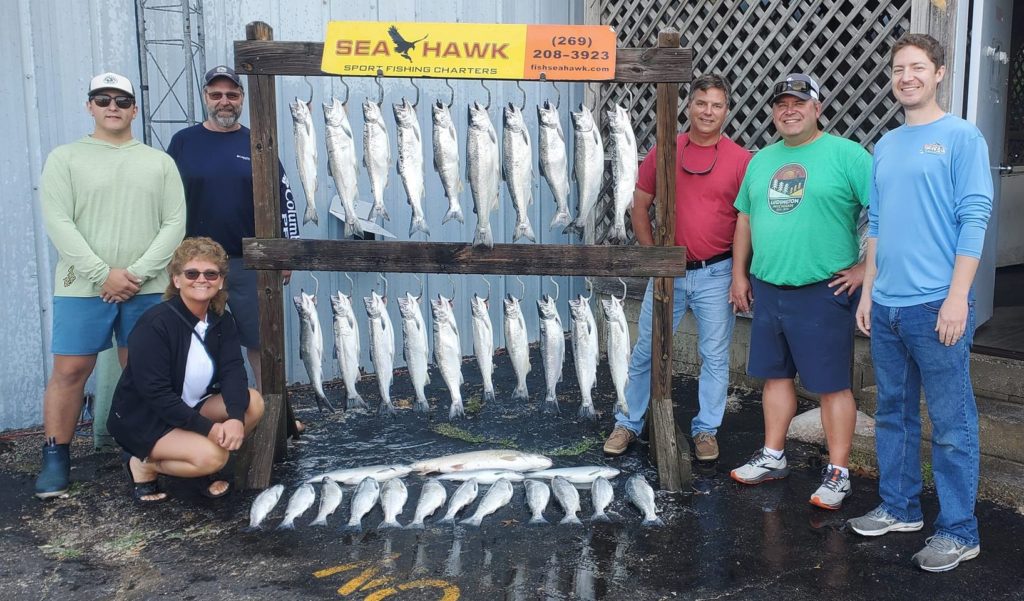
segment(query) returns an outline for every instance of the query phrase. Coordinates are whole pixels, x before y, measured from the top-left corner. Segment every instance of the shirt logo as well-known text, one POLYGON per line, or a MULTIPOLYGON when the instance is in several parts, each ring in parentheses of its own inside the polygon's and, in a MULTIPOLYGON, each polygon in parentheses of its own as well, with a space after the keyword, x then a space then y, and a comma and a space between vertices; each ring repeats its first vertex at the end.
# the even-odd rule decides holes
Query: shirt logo
POLYGON ((935 143, 925 144, 921 150, 921 154, 945 155, 946 151, 943 145, 937 142, 935 143))
POLYGON ((75 275, 73 266, 69 266, 68 271, 66 276, 63 280, 63 284, 65 288, 69 287, 73 284, 76 279, 76 275, 75 275))
POLYGON ((790 163, 779 168, 772 177, 768 192, 768 206, 775 214, 787 214, 796 208, 802 200, 805 188, 807 176, 806 170, 802 165, 795 163, 790 163))

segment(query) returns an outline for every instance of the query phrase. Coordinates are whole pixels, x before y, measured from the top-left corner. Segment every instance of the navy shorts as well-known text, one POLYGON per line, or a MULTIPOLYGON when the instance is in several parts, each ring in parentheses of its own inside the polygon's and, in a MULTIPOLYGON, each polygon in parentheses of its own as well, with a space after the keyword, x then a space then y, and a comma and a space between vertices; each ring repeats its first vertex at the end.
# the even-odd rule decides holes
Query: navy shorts
POLYGON ((751 328, 750 347, 747 370, 750 376, 769 379, 790 379, 799 374, 802 386, 814 393, 831 393, 851 388, 851 374, 855 311, 859 300, 859 290, 852 296, 842 293, 837 296, 826 281, 791 289, 782 288, 751 277, 752 290, 755 304, 751 328))
POLYGON ((229 272, 226 281, 228 293, 228 308, 235 319, 238 329, 241 345, 249 349, 259 349, 259 324, 257 286, 257 271, 243 269, 243 258, 238 258, 229 258, 229 272))
POLYGON ((147 310, 161 302, 162 293, 136 294, 127 301, 119 303, 108 303, 99 297, 69 297, 55 296, 53 300, 51 352, 56 355, 81 356, 95 355, 112 347, 112 337, 116 335, 117 346, 126 348, 129 335, 139 319, 147 310))

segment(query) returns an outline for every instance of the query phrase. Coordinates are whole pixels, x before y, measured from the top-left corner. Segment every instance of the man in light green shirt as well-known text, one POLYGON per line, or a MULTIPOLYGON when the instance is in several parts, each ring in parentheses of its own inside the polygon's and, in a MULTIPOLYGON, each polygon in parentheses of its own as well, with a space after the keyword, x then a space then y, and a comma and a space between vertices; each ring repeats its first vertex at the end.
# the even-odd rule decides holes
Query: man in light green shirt
POLYGON ((138 111, 131 82, 120 74, 102 73, 91 80, 86 108, 96 125, 92 134, 52 150, 42 173, 40 196, 45 227, 59 255, 55 277, 53 308, 53 369, 44 396, 44 442, 42 468, 36 482, 36 496, 44 499, 67 493, 70 467, 69 446, 81 409, 85 383, 95 366, 97 353, 111 347, 111 336, 116 334, 121 365, 125 365, 127 337, 139 316, 158 302, 169 281, 165 268, 185 232, 184 193, 177 168, 171 157, 132 138, 131 124, 138 111))

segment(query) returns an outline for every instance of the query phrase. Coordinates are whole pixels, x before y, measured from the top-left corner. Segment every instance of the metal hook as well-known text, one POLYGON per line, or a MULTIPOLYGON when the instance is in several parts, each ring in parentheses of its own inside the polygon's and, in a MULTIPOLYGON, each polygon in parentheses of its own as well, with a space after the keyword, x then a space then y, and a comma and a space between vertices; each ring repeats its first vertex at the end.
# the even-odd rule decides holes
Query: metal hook
POLYGON ((424 292, 424 284, 422 278, 417 274, 413 274, 414 279, 416 279, 419 284, 420 289, 419 294, 416 298, 418 302, 422 299, 424 292))
POLYGON ((479 80, 482 87, 486 90, 487 94, 487 99, 488 97, 487 104, 484 106, 485 110, 489 110, 491 103, 491 90, 485 85, 485 80, 479 80))
POLYGON ((446 86, 451 90, 451 95, 450 100, 447 106, 450 108, 454 104, 455 88, 450 84, 449 79, 446 78, 445 81, 446 86))
POLYGON ((549 279, 556 289, 555 294, 553 298, 553 300, 557 301, 560 294, 560 288, 558 283, 554 278, 553 276, 549 276, 549 279))
POLYGON ((484 280, 486 285, 487 285, 487 295, 484 300, 486 304, 487 301, 488 303, 491 293, 491 285, 489 281, 486 277, 481 275, 480 277, 484 280))
POLYGON ((315 275, 314 276, 311 272, 310 275, 314 280, 316 285, 315 288, 313 296, 316 297, 318 293, 319 286, 319 282, 315 275))
POLYGON ((593 283, 590 277, 584 277, 587 288, 590 293, 586 298, 588 302, 593 296, 593 283))
POLYGON ((455 283, 453 276, 450 272, 448 276, 452 289, 452 293, 450 299, 450 300, 454 300, 456 294, 456 290, 455 283))
POLYGON ((314 93, 314 89, 312 84, 307 76, 303 76, 303 79, 309 88, 309 99, 306 103, 311 106, 312 102, 314 93))
POLYGON ((561 94, 560 89, 554 81, 549 81, 554 88, 556 92, 556 100, 555 107, 556 109, 560 108, 560 104, 561 94))
POLYGON ((410 82, 416 91, 415 102, 412 104, 413 108, 417 108, 419 102, 420 96, 420 89, 417 85, 414 79, 410 77, 410 82))
POLYGON ((384 282, 382 297, 386 298, 387 296, 388 285, 388 281, 385 275, 382 272, 378 273, 378 278, 384 282))
POLYGON ((381 81, 382 73, 379 69, 375 77, 375 81, 379 89, 379 94, 378 105, 382 105, 384 98, 384 88, 381 81))
POLYGON ((342 85, 344 85, 346 92, 345 98, 342 102, 342 106, 347 106, 350 95, 350 90, 349 86, 343 77, 338 76, 340 81, 342 85))
POLYGON ((517 80, 515 85, 522 93, 523 97, 522 104, 519 110, 525 111, 527 102, 527 93, 525 89, 521 86, 521 80, 517 80))
POLYGON ((625 281, 620 277, 618 279, 621 284, 622 284, 623 288, 623 294, 621 300, 620 298, 620 302, 625 300, 627 294, 628 288, 628 287, 625 281))
POLYGON ((352 277, 350 276, 348 272, 345 272, 344 275, 348 280, 350 284, 350 292, 349 297, 350 299, 354 297, 354 281, 352 277))
POLYGON ((522 279, 521 276, 517 275, 516 278, 519 282, 521 286, 521 291, 522 289, 520 300, 524 299, 525 297, 525 284, 522 279))

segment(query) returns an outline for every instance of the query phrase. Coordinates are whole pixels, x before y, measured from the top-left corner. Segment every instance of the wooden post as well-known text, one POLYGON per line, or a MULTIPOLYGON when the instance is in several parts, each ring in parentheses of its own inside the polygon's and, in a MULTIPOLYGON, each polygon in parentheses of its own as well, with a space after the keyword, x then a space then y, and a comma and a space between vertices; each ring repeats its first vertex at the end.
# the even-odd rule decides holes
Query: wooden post
MULTIPOLYGON (((239 456, 236 481, 239 488, 264 488, 269 485, 272 466, 277 445, 285 442, 285 390, 283 290, 281 272, 276 270, 259 270, 257 280, 261 353, 262 390, 265 403, 265 412, 262 422, 247 440, 239 456)), ((276 141, 276 114, 275 77, 271 75, 248 75, 248 86, 251 138, 251 161, 253 176, 253 192, 256 236, 260 238, 277 238, 281 237, 280 184, 279 162, 276 141)), ((273 40, 273 29, 265 22, 253 22, 246 26, 246 40, 273 40)))
POLYGON ((947 60, 947 74, 943 81, 939 84, 937 92, 937 102, 943 110, 957 112, 957 110, 951 108, 952 99, 953 71, 958 29, 968 25, 958 22, 957 16, 960 3, 964 0, 945 0, 938 2, 931 0, 912 0, 910 18, 910 33, 927 33, 938 40, 945 49, 947 60))
MULTIPOLYGON (((672 397, 672 373, 674 286, 674 278, 656 278, 654 282, 652 325, 652 381, 649 414, 652 456, 658 467, 660 489, 679 493, 690 476, 689 451, 675 424, 672 397)), ((677 83, 658 83, 657 88, 657 130, 656 229, 654 233, 655 244, 661 246, 674 246, 676 172, 675 167, 678 114, 679 88, 677 83)), ((672 29, 659 32, 658 47, 679 47, 680 34, 672 29)))

